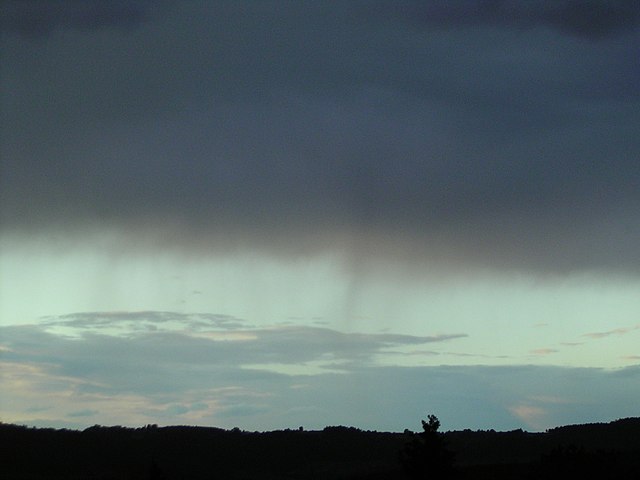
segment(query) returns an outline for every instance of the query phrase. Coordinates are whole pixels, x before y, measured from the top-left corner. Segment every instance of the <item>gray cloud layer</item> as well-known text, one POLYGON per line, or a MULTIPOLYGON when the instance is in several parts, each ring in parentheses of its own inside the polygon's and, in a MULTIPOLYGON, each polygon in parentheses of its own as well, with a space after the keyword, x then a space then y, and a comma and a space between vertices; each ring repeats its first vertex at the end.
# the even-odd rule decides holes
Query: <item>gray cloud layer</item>
POLYGON ((437 412, 448 428, 542 429, 559 424, 611 419, 634 414, 640 389, 640 371, 637 366, 616 370, 521 366, 500 367, 478 366, 395 367, 372 363, 370 357, 385 347, 440 342, 457 336, 419 337, 383 334, 378 335, 342 334, 333 330, 298 327, 245 330, 254 336, 246 340, 204 337, 203 332, 238 332, 235 328, 199 325, 202 315, 183 315, 166 312, 132 312, 108 313, 92 312, 59 319, 50 318, 46 325, 1 327, 3 393, 0 404, 5 413, 31 414, 34 423, 65 426, 115 422, 190 423, 270 429, 303 425, 316 429, 332 423, 398 431, 414 427, 426 412, 437 412), (257 368, 259 364, 281 362, 298 364, 320 359, 342 362, 341 374, 328 369, 312 375, 285 375, 257 368), (117 333, 93 330, 105 328, 105 318, 109 318, 113 327, 141 323, 157 324, 162 331, 128 328, 117 333), (52 333, 54 327, 71 326, 80 337, 69 337, 70 330, 52 333), (170 329, 168 321, 190 328, 188 332, 170 329))
POLYGON ((171 5, 152 15, 148 3, 60 3, 39 37, 33 24, 49 6, 40 2, 3 9, 3 23, 13 26, 2 34, 2 146, 1 220, 4 232, 113 228, 191 249, 236 245, 288 252, 354 247, 363 255, 406 255, 413 261, 419 258, 549 271, 597 268, 638 272, 640 265, 635 249, 640 236, 639 92, 638 3, 621 1, 565 2, 429 2, 303 3, 190 2, 171 5))
POLYGON ((6 337, 18 343, 8 343, 8 348, 20 350, 24 345, 19 339, 36 335, 51 336, 54 331, 60 338, 51 337, 50 342, 62 342, 66 344, 58 349, 62 352, 70 352, 79 347, 84 351, 69 354, 78 358, 95 356, 96 352, 103 351, 106 357, 114 357, 113 352, 129 352, 127 363, 141 365, 136 355, 153 357, 155 362, 181 358, 189 363, 201 362, 210 365, 224 365, 239 369, 245 365, 276 363, 298 365, 318 361, 333 365, 354 362, 359 365, 365 365, 373 361, 373 357, 387 348, 441 342, 463 338, 466 334, 443 334, 431 336, 418 336, 383 333, 376 334, 346 333, 326 328, 292 325, 257 328, 228 316, 202 313, 192 314, 169 312, 144 311, 140 312, 86 312, 46 318, 39 326, 6 327, 6 337), (84 342, 74 342, 76 337, 82 338, 84 342), (133 341, 138 347, 128 348, 133 341))
POLYGON ((445 27, 480 25, 490 25, 521 28, 547 27, 556 28, 563 32, 589 38, 598 38, 616 34, 623 30, 637 26, 640 21, 640 7, 637 2, 626 0, 588 0, 582 1, 560 0, 436 0, 432 1, 402 1, 392 4, 385 2, 381 4, 380 14, 395 16, 418 26, 445 27))
POLYGON ((2 5, 1 25, 3 30, 18 33, 29 38, 37 38, 49 35, 59 29, 92 30, 106 28, 135 28, 146 20, 154 2, 147 0, 126 1, 122 0, 113 0, 106 2, 99 0, 64 0, 53 2, 38 0, 8 0, 2 5))

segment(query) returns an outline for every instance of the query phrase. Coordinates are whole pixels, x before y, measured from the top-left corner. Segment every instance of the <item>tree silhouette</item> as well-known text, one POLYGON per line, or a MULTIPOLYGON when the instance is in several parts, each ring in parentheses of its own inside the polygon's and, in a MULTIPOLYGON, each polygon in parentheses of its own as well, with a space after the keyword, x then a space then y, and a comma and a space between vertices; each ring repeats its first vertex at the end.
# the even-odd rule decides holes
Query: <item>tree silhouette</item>
POLYGON ((440 479, 453 478, 455 472, 453 466, 454 454, 446 448, 445 441, 442 434, 437 431, 440 427, 440 422, 435 415, 428 415, 427 421, 422 420, 423 431, 418 434, 411 434, 411 441, 407 443, 401 453, 401 462, 404 469, 410 478, 423 479, 427 478, 440 479))

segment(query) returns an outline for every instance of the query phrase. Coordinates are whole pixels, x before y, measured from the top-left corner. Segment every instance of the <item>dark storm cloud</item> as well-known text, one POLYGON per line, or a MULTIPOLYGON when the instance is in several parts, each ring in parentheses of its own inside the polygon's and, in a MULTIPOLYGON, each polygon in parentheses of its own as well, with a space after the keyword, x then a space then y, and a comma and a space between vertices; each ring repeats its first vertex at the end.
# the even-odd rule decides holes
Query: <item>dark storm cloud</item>
POLYGON ((570 34, 598 39, 637 26, 640 21, 640 5, 632 0, 441 0, 418 1, 380 2, 380 10, 373 8, 374 12, 380 13, 388 17, 402 19, 412 24, 433 27, 454 27, 480 25, 501 26, 522 28, 551 27, 570 34))
POLYGON ((136 27, 148 18, 149 11, 153 9, 153 3, 149 0, 58 0, 54 1, 42 0, 5 0, 0 8, 1 27, 3 31, 16 32, 26 37, 39 38, 50 34, 58 29, 93 30, 103 28, 123 28, 128 29, 136 27))
POLYGON ((637 271, 640 266, 635 250, 639 238, 640 112, 637 3, 611 2, 552 2, 297 3, 189 2, 172 5, 171 15, 150 16, 142 28, 124 32, 119 29, 75 29, 72 37, 49 35, 32 42, 18 36, 3 35, 2 102, 0 144, 2 149, 1 220, 5 233, 62 231, 82 234, 96 229, 125 231, 132 245, 176 245, 186 250, 248 247, 287 255, 333 249, 354 250, 364 258, 388 256, 550 271, 598 268, 637 271), (407 24, 408 12, 424 7, 423 29, 407 24), (559 28, 512 28, 524 21, 559 28))

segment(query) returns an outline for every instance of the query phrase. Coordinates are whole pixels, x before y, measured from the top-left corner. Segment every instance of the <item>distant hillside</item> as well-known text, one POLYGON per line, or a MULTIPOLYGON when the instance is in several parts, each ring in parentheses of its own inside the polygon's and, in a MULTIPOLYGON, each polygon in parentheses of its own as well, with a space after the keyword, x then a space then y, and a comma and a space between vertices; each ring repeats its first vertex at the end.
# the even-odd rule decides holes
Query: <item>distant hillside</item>
POLYGON ((542 455, 560 447, 576 446, 589 450, 640 451, 640 418, 627 418, 608 423, 603 423, 563 426, 550 429, 544 433, 531 433, 521 430, 506 432, 484 431, 472 431, 468 430, 449 432, 445 434, 451 449, 458 453, 458 462, 465 465, 528 462, 533 461, 542 455))
MULTIPOLYGON (((404 478, 398 459, 403 446, 413 438, 410 432, 400 433, 362 431, 352 427, 328 427, 321 431, 286 430, 262 433, 199 427, 164 427, 150 426, 135 428, 94 426, 83 431, 30 428, 0 423, 0 478, 8 480, 65 479, 284 479, 363 479, 404 478)), ((574 425, 555 428, 545 433, 478 431, 456 431, 443 434, 449 449, 455 453, 460 478, 478 479, 489 478, 558 478, 567 470, 607 468, 605 479, 638 478, 640 453, 640 418, 628 418, 605 424, 574 425)))

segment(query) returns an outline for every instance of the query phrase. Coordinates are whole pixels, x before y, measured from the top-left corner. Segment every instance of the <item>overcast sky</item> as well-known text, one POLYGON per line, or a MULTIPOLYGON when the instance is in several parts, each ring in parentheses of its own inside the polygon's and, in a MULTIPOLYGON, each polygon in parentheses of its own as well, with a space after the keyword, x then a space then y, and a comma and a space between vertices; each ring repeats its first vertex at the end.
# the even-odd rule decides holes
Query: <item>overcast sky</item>
POLYGON ((630 0, 215 1, 69 0, 56 2, 7 0, 0 6, 0 421, 79 428, 94 424, 198 424, 254 430, 341 424, 398 431, 419 426, 428 413, 439 415, 444 428, 544 429, 555 425, 640 415, 640 177, 640 3, 630 0))

